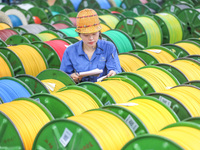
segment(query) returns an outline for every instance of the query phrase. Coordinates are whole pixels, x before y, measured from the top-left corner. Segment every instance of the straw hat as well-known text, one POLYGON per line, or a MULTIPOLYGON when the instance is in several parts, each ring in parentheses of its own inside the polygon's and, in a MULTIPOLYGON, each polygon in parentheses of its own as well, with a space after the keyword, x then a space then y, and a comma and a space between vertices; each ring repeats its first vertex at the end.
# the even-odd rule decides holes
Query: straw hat
POLYGON ((92 9, 83 9, 85 10, 81 10, 78 14, 76 18, 76 27, 77 25, 76 31, 79 33, 92 33, 100 31, 102 28, 100 24, 100 21, 98 16, 96 12, 92 9))

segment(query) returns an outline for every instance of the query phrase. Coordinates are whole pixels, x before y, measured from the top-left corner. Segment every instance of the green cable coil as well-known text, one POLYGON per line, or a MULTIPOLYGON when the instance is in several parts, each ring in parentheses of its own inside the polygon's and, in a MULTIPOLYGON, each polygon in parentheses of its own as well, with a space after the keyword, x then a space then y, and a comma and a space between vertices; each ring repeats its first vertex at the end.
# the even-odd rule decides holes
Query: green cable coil
POLYGON ((118 30, 109 30, 103 33, 104 34, 111 38, 115 44, 118 50, 118 53, 121 53, 128 52, 134 49, 134 46, 129 36, 123 32, 122 32, 118 30))
POLYGON ((73 28, 62 29, 58 30, 60 31, 67 35, 69 37, 78 37, 79 36, 77 32, 74 30, 77 28, 75 28, 71 27, 73 28))
POLYGON ((181 24, 179 20, 175 15, 168 13, 159 13, 155 14, 154 18, 157 20, 161 27, 163 34, 163 43, 171 43, 171 44, 182 40, 183 38, 183 29, 181 24))

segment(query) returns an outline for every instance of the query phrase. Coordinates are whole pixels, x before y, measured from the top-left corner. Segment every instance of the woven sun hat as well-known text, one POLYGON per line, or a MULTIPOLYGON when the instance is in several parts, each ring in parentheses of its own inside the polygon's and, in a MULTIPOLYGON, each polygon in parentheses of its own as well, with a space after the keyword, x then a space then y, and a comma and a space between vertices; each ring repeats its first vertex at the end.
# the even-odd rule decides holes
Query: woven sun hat
POLYGON ((75 31, 79 33, 94 33, 100 31, 102 28, 100 24, 100 21, 98 16, 96 12, 92 9, 83 9, 85 10, 81 10, 78 14, 76 18, 76 25, 77 27, 75 31))

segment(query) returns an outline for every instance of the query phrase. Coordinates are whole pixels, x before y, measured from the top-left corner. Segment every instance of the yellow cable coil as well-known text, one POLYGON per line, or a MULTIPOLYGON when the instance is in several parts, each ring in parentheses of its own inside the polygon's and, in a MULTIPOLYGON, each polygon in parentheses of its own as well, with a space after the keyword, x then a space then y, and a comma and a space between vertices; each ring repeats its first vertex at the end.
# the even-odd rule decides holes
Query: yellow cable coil
POLYGON ((0 56, 0 62, 1 66, 0 73, 0 77, 8 76, 12 77, 12 74, 10 69, 8 65, 4 59, 0 56))
POLYGON ((0 23, 0 30, 4 30, 5 29, 10 28, 10 26, 4 23, 0 23))
POLYGON ((41 81, 47 88, 51 94, 54 92, 55 92, 62 88, 66 86, 66 85, 59 81, 54 79, 44 79, 46 80, 41 80, 41 81))
POLYGON ((152 100, 145 99, 141 98, 142 99, 137 99, 126 102, 131 106, 128 106, 117 104, 129 110, 135 114, 142 122, 146 127, 149 132, 149 133, 153 134, 156 133, 163 128, 168 125, 174 123, 176 123, 176 121, 172 114, 163 106, 160 104, 152 100))
POLYGON ((103 87, 109 92, 116 102, 117 103, 121 103, 126 102, 132 98, 139 96, 141 96, 141 95, 137 90, 137 89, 133 87, 133 86, 126 82, 119 79, 115 79, 117 80, 108 80, 100 82, 97 82, 95 83, 103 87))
POLYGON ((171 54, 163 50, 155 49, 149 49, 145 50, 142 50, 150 54, 155 57, 158 61, 160 63, 168 63, 175 59, 171 54))
POLYGON ((179 46, 187 51, 190 55, 199 54, 200 54, 200 47, 197 46, 197 45, 190 43, 176 43, 175 45, 179 46))
POLYGON ((110 113, 104 111, 96 110, 91 110, 93 111, 88 111, 78 116, 69 117, 68 119, 72 120, 79 123, 85 127, 89 130, 99 143, 100 145, 103 150, 120 150, 127 142, 133 138, 134 138, 134 136, 131 131, 123 121, 114 115, 110 113))
POLYGON ((20 59, 24 67, 26 74, 31 75, 35 77, 42 71, 46 69, 47 69, 45 62, 45 61, 38 51, 32 47, 27 45, 20 45, 16 46, 12 46, 6 47, 10 49, 17 54, 17 55, 20 59))
POLYGON ((40 129, 48 122, 50 121, 50 120, 44 112, 35 104, 31 102, 23 100, 19 100, 21 101, 13 101, 9 103, 5 103, 0 105, 0 111, 1 111, 7 115, 16 127, 17 131, 18 130, 23 142, 25 149, 28 150, 32 149, 32 146, 35 138, 40 129))
POLYGON ((169 32, 169 43, 174 43, 178 41, 181 41, 183 37, 183 32, 181 24, 178 20, 179 19, 174 16, 174 15, 167 13, 160 13, 156 14, 156 15, 161 17, 164 21, 165 22, 169 32))
POLYGON ((112 15, 108 14, 106 15, 100 15, 99 18, 103 20, 107 25, 111 27, 111 29, 115 29, 115 27, 119 21, 117 17, 116 17, 112 15))
POLYGON ((60 91, 60 92, 53 93, 51 94, 59 98, 67 104, 74 114, 75 115, 79 115, 88 110, 95 109, 95 108, 99 108, 98 104, 96 103, 92 97, 91 97, 86 93, 82 91, 73 89, 69 89, 69 90, 60 91))
POLYGON ((35 34, 44 42, 45 41, 49 41, 58 37, 50 33, 38 33, 40 34, 35 34))
POLYGON ((120 62, 121 66, 124 70, 126 72, 136 71, 138 69, 146 65, 145 64, 143 61, 136 57, 129 55, 124 54, 120 54, 119 57, 120 62))
POLYGON ((144 16, 145 17, 135 17, 135 19, 139 21, 143 26, 147 34, 147 40, 148 38, 147 44, 148 42, 147 48, 148 46, 161 45, 162 41, 162 34, 160 29, 158 25, 154 20, 144 16))
POLYGON ((195 117, 200 116, 200 104, 199 89, 193 87, 187 86, 180 86, 164 91, 160 92, 166 94, 167 94, 171 96, 172 96, 178 100, 186 107, 193 117, 195 117))
POLYGON ((187 77, 189 81, 194 80, 200 80, 200 66, 194 62, 193 62, 190 60, 185 60, 179 59, 181 60, 177 60, 170 63, 169 64, 177 68, 187 77))
POLYGON ((165 137, 171 140, 181 146, 183 149, 188 150, 198 150, 200 146, 200 140, 199 142, 200 136, 200 130, 192 127, 182 126, 176 126, 178 127, 173 127, 165 129, 159 132, 158 135, 165 137))
POLYGON ((101 27, 102 27, 101 31, 102 33, 107 31, 111 29, 111 28, 106 25, 102 23, 100 23, 101 27))
POLYGON ((172 87, 176 86, 177 84, 168 74, 161 70, 156 68, 144 68, 139 70, 138 70, 133 73, 135 73, 142 76, 143 77, 152 85, 156 92, 162 91, 172 87))
POLYGON ((76 37, 74 37, 80 41, 81 40, 82 40, 80 36, 76 37))

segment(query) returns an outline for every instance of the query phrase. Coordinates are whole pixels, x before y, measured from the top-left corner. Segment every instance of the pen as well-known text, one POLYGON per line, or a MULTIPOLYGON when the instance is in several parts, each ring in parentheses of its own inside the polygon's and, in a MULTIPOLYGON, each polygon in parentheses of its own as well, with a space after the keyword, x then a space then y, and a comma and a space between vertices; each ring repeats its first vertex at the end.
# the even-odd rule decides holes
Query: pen
MULTIPOLYGON (((74 70, 75 74, 78 76, 79 76, 79 75, 75 69, 74 70)), ((80 83, 79 79, 80 78, 77 79, 79 84, 79 81, 80 83)))

